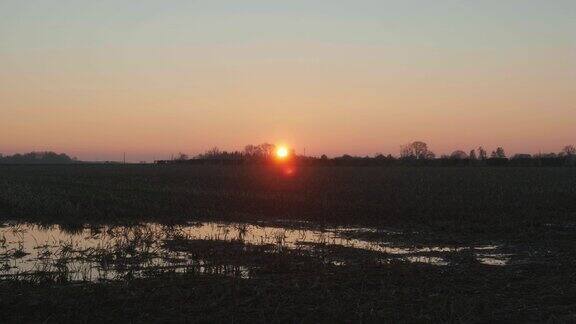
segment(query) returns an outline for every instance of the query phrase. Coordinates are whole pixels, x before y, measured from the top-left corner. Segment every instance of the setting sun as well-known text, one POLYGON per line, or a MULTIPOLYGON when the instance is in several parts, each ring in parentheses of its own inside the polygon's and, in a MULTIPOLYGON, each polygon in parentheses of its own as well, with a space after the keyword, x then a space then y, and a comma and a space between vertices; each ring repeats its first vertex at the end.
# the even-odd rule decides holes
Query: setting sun
POLYGON ((277 148, 276 153, 277 158, 282 159, 288 158, 289 152, 287 148, 283 146, 281 146, 277 148))

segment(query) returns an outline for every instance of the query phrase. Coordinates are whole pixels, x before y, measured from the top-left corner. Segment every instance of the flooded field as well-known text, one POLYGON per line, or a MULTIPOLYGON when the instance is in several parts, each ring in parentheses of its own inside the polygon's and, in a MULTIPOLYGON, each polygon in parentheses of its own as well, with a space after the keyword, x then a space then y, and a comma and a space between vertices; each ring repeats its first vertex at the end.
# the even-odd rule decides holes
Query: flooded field
MULTIPOLYGON (((357 254, 367 255, 376 262, 407 262, 426 263, 438 266, 449 266, 453 254, 467 252, 480 263, 496 266, 505 266, 509 260, 509 255, 500 254, 498 246, 489 245, 479 246, 401 246, 391 242, 350 238, 351 233, 357 235, 364 232, 377 233, 377 229, 348 227, 344 228, 310 229, 304 224, 292 224, 288 226, 239 223, 206 222, 172 226, 150 223, 127 227, 119 226, 85 227, 70 229, 56 225, 46 226, 24 223, 4 223, 0 229, 0 279, 31 279, 47 277, 64 281, 95 281, 116 280, 149 276, 163 272, 183 272, 214 273, 247 278, 255 265, 236 260, 228 261, 224 258, 204 257, 207 242, 211 248, 218 244, 233 244, 245 251, 250 248, 258 247, 258 253, 282 253, 289 251, 313 252, 319 250, 326 251, 345 248, 347 253, 324 253, 323 261, 338 266, 347 264, 357 254)), ((226 250, 230 247, 220 246, 226 250)))
POLYGON ((5 166, 0 173, 0 322, 247 322, 328 322, 503 323, 576 322, 576 251, 574 247, 576 199, 576 168, 441 168, 303 167, 289 180, 267 167, 181 166, 158 167, 134 165, 80 166, 5 166))

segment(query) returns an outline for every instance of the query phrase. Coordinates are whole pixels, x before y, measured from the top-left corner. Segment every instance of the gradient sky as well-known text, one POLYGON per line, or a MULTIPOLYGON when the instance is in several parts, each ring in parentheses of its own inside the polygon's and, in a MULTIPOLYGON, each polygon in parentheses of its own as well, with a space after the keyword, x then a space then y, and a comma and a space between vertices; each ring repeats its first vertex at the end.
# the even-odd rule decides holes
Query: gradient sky
POLYGON ((0 152, 5 154, 35 150, 66 152, 86 160, 120 159, 124 150, 131 161, 165 158, 179 151, 194 154, 214 146, 229 150, 240 149, 248 143, 283 142, 293 145, 299 153, 336 155, 351 154, 398 153, 400 144, 415 140, 425 141, 438 154, 482 145, 491 150, 499 144, 509 152, 559 151, 563 145, 576 143, 576 0, 496 0, 380 1, 294 0, 285 1, 99 0, 0 0, 0 152))

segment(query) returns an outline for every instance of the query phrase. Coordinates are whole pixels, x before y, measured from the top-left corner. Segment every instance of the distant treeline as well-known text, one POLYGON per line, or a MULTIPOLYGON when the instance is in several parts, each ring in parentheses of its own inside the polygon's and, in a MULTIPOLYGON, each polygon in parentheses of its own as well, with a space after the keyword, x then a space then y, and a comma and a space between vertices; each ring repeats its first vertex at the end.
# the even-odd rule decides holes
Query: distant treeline
MULTIPOLYGON (((293 150, 289 159, 291 163, 301 165, 354 166, 392 166, 396 165, 419 166, 546 166, 576 166, 576 147, 572 145, 565 146, 559 153, 518 154, 508 157, 502 147, 498 147, 489 154, 485 148, 479 147, 468 152, 457 150, 448 155, 442 155, 438 157, 429 149, 426 143, 417 141, 401 146, 399 156, 377 154, 373 157, 367 156, 363 157, 346 155, 330 158, 325 155, 315 157, 296 155, 293 150)), ((215 148, 191 158, 181 153, 175 158, 171 160, 164 160, 154 161, 158 164, 215 164, 228 165, 251 164, 264 164, 273 163, 274 159, 275 145, 265 143, 257 146, 249 145, 242 151, 227 152, 215 148)))
POLYGON ((53 152, 29 152, 31 153, 20 154, 16 154, 8 156, 4 156, 0 153, 0 164, 69 164, 77 162, 75 158, 72 158, 66 154, 62 153, 60 154, 53 152))
MULTIPOLYGON (((294 164, 303 165, 367 166, 390 165, 431 166, 576 166, 576 146, 567 144, 559 153, 518 154, 508 157, 502 147, 498 147, 489 154, 482 146, 468 152, 457 150, 448 155, 442 155, 438 157, 429 149, 426 143, 417 141, 401 146, 399 156, 377 154, 371 157, 367 156, 362 157, 347 155, 330 158, 325 155, 317 157, 298 155, 292 150, 286 161, 294 164)), ((170 160, 160 160, 154 162, 157 164, 218 164, 227 165, 250 164, 269 164, 275 161, 276 145, 265 143, 260 145, 247 145, 243 151, 229 152, 214 148, 192 158, 182 153, 170 160)), ((0 164, 61 164, 84 163, 63 153, 47 152, 33 152, 29 153, 4 156, 0 153, 0 164)))

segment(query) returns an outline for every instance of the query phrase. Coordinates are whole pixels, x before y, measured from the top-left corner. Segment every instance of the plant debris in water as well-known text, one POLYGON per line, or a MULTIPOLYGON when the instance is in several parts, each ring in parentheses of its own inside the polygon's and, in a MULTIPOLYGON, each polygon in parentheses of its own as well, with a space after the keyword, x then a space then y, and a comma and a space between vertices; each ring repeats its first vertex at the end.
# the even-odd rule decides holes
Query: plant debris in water
POLYGON ((294 254, 321 255, 322 259, 335 265, 349 263, 361 257, 386 262, 396 261, 426 263, 439 266, 449 265, 450 255, 471 249, 477 262, 504 266, 508 259, 492 253, 497 250, 497 246, 465 246, 448 247, 432 246, 406 247, 396 246, 390 242, 372 241, 354 238, 342 234, 353 232, 376 231, 376 229, 350 228, 311 229, 300 226, 287 227, 242 223, 198 222, 187 225, 166 225, 148 223, 132 226, 81 227, 70 230, 57 225, 45 226, 30 224, 5 224, 0 229, 0 278, 17 278, 56 277, 60 280, 79 281, 98 281, 147 276, 165 271, 210 273, 249 276, 251 268, 258 268, 257 262, 253 262, 258 254, 282 253, 288 251, 294 254), (247 253, 254 257, 243 261, 234 255, 246 258, 247 253))

